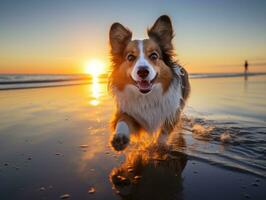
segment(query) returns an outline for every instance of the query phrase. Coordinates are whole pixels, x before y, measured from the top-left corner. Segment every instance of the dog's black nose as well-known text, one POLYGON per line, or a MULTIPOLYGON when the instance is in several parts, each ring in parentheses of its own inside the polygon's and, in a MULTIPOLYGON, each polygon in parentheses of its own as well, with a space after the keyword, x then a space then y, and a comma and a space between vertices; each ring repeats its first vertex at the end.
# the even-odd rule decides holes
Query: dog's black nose
POLYGON ((142 78, 143 79, 145 79, 149 74, 149 72, 148 67, 144 66, 141 67, 140 66, 137 72, 138 76, 142 78))

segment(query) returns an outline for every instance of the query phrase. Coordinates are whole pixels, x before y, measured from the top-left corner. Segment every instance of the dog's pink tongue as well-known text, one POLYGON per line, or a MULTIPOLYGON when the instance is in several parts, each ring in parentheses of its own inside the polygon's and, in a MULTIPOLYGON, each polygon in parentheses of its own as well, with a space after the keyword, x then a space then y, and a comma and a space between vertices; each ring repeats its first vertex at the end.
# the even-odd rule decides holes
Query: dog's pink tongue
POLYGON ((143 80, 141 81, 140 82, 139 80, 138 85, 140 92, 145 93, 149 92, 151 89, 151 83, 149 81, 143 80))

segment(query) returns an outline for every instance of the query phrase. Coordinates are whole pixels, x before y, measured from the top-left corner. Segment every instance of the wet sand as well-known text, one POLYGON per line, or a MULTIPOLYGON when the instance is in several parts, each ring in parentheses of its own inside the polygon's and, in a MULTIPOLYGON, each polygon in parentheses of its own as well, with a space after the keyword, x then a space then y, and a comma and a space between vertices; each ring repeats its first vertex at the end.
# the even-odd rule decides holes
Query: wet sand
POLYGON ((109 123, 114 107, 114 103, 106 91, 106 84, 102 83, 59 87, 0 91, 0 200, 25 199, 58 199, 62 197, 73 199, 219 199, 252 199, 261 200, 266 198, 265 163, 265 154, 266 100, 265 96, 266 86, 266 76, 250 77, 246 80, 242 77, 227 78, 197 79, 191 80, 192 86, 192 93, 185 111, 186 115, 182 134, 175 132, 172 136, 170 142, 174 148, 170 151, 159 150, 156 146, 140 146, 133 144, 123 153, 114 152, 109 144, 110 133, 109 123), (223 133, 227 139, 221 139, 223 133))

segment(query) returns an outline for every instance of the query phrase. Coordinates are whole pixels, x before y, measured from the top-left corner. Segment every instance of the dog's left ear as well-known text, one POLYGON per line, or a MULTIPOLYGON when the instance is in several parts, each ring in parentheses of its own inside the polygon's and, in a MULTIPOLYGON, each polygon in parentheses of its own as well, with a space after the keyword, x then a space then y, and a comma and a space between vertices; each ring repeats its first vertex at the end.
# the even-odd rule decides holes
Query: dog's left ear
POLYGON ((159 17, 154 24, 149 30, 148 28, 148 35, 151 39, 155 40, 159 44, 163 51, 168 51, 173 49, 172 42, 172 40, 174 36, 172 25, 170 17, 166 15, 163 15, 159 17))

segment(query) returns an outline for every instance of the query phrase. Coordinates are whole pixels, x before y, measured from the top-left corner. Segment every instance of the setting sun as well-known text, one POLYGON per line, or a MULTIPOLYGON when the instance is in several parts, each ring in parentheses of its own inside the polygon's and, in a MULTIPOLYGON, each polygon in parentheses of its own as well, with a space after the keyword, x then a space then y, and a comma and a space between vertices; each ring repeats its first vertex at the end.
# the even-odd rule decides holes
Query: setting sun
POLYGON ((101 74, 105 73, 105 66, 104 62, 101 62, 103 61, 96 59, 95 59, 88 61, 85 65, 85 73, 88 74, 89 74, 93 76, 97 76, 101 74))

